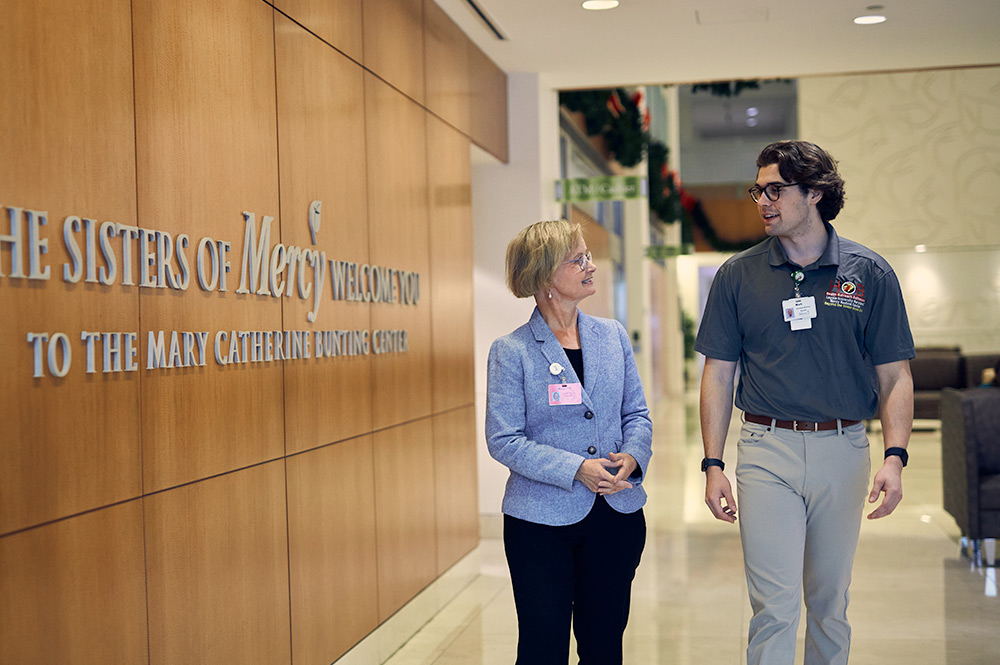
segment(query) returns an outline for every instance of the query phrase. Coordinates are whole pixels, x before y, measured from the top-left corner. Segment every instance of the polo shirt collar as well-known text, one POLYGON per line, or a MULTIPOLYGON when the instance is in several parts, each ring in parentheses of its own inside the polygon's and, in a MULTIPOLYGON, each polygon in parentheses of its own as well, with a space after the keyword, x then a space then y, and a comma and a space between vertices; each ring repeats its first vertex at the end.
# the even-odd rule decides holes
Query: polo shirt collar
MULTIPOLYGON (((832 225, 828 222, 824 222, 828 235, 828 241, 825 249, 823 253, 816 263, 819 266, 839 266, 840 260, 839 237, 832 225)), ((770 245, 768 249, 768 261, 771 266, 778 267, 790 262, 778 237, 773 237, 769 239, 770 245)))

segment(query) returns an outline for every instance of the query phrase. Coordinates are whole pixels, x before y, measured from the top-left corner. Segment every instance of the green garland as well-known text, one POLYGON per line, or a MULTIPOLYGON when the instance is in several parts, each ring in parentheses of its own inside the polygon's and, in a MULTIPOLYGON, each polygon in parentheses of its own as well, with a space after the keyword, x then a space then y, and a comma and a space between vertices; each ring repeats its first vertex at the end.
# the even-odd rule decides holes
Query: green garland
MULTIPOLYGON (((572 111, 583 112, 587 134, 591 136, 603 136, 611 153, 622 166, 631 167, 640 163, 645 153, 647 160, 647 173, 650 211, 666 224, 681 220, 681 247, 691 247, 694 243, 692 227, 697 225, 707 241, 717 252, 740 251, 758 243, 760 239, 736 242, 731 242, 720 239, 700 202, 681 188, 667 166, 669 150, 665 144, 651 138, 645 128, 645 121, 639 108, 639 98, 637 94, 630 97, 624 88, 560 92, 560 104, 572 111)), ((724 83, 698 85, 695 89, 710 89, 713 94, 737 94, 744 89, 759 87, 757 81, 736 81, 734 86, 724 83)))
POLYGON ((669 150, 666 145, 659 141, 651 140, 647 148, 647 174, 650 210, 654 212, 660 220, 666 223, 672 223, 681 217, 682 213, 679 200, 673 186, 673 178, 665 178, 667 161, 669 150))
POLYGON ((605 139, 609 150, 623 167, 633 167, 642 161, 649 137, 643 126, 643 119, 637 99, 629 96, 626 90, 622 88, 606 90, 572 91, 560 93, 560 103, 572 111, 583 112, 587 134, 591 136, 602 135, 605 139))
POLYGON ((605 134, 609 149, 616 157, 617 161, 625 167, 632 167, 638 165, 643 160, 646 147, 649 140, 649 134, 643 127, 643 119, 637 100, 628 97, 621 88, 611 98, 612 103, 621 102, 621 108, 605 134))
POLYGON ((602 134, 612 118, 608 105, 610 90, 586 90, 582 91, 560 92, 560 104, 564 106, 571 111, 583 112, 587 136, 594 136, 602 134))

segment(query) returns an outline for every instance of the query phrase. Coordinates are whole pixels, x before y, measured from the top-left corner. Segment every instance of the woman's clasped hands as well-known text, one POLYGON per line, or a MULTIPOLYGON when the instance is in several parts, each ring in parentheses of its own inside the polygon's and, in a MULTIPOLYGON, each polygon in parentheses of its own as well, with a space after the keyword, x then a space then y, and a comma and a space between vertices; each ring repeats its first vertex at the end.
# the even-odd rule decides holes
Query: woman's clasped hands
POLYGON ((634 486, 626 479, 637 469, 637 463, 633 456, 627 453, 619 453, 611 452, 607 459, 603 458, 586 459, 580 466, 574 478, 581 481, 592 492, 603 495, 611 495, 625 489, 630 489, 634 486))

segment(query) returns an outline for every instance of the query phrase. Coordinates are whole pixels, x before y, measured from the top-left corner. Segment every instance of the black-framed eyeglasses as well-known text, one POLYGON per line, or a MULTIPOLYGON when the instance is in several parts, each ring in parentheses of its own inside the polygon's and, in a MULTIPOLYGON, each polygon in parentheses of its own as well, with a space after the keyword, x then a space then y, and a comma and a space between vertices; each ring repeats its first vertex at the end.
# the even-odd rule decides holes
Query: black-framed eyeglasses
POLYGON ((587 268, 587 263, 592 261, 592 255, 591 251, 587 251, 587 252, 576 258, 562 262, 565 264, 576 263, 581 271, 585 271, 587 268))
POLYGON ((754 202, 759 203, 762 192, 771 202, 779 200, 781 191, 784 188, 798 185, 800 183, 789 183, 785 184, 771 183, 762 188, 756 184, 747 190, 754 202))

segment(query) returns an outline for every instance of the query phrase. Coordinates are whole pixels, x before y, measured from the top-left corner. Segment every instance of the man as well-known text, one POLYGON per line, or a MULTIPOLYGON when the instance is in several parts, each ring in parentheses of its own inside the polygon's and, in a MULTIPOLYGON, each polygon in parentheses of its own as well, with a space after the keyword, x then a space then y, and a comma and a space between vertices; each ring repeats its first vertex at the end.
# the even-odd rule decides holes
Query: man
POLYGON ((752 609, 747 656, 748 665, 790 665, 794 662, 797 628, 803 595, 807 611, 805 665, 847 664, 851 630, 846 617, 848 593, 870 469, 868 441, 862 421, 880 414, 885 445, 884 463, 875 475, 868 502, 884 498, 868 519, 888 516, 902 498, 901 478, 912 421, 912 380, 908 363, 915 353, 898 282, 886 260, 859 244, 839 237, 830 224, 844 205, 844 183, 830 154, 805 141, 783 141, 766 146, 757 158, 757 182, 750 190, 769 239, 725 261, 713 282, 695 348, 706 356, 700 407, 705 455, 706 502, 717 519, 735 523, 737 506, 721 460, 732 413, 734 377, 738 362, 741 372, 734 403, 745 413, 738 446, 737 489, 745 567, 752 609))

